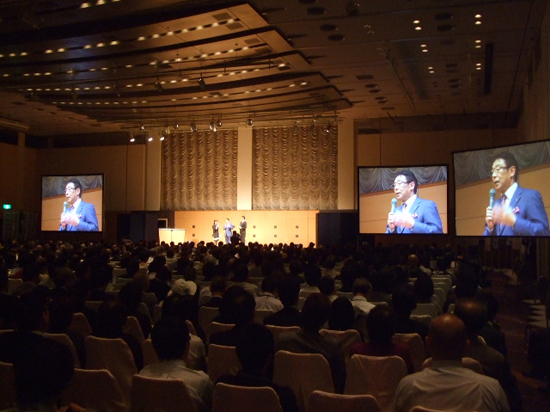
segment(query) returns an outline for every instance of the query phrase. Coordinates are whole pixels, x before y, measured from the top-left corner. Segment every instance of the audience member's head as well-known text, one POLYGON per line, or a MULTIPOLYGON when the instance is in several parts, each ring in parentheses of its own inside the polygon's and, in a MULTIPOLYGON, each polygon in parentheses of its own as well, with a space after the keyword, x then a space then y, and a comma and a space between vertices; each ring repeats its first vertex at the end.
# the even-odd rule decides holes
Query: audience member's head
POLYGON ((329 328, 333 330, 344 331, 350 329, 352 329, 355 321, 355 313, 351 302, 348 298, 344 297, 339 297, 333 301, 331 305, 330 310, 328 321, 329 328))
POLYGON ((336 293, 335 280, 330 276, 323 276, 319 281, 318 285, 320 292, 326 296, 328 296, 332 295, 336 293))
POLYGON ((279 292, 279 297, 284 307, 290 307, 296 305, 299 297, 300 285, 296 278, 288 278, 290 279, 285 279, 279 283, 278 294, 279 292))
POLYGON ((185 320, 177 317, 169 316, 161 319, 156 323, 151 333, 151 338, 153 346, 159 359, 163 361, 172 360, 184 360, 187 356, 189 349, 189 345, 190 335, 185 320))
POLYGON ((253 322, 255 307, 255 301, 253 296, 243 288, 237 285, 235 285, 228 288, 224 294, 220 306, 220 317, 224 319, 227 323, 232 323, 242 325, 253 322))
POLYGON ((417 306, 417 302, 416 297, 412 289, 408 285, 404 284, 397 287, 392 296, 392 305, 396 314, 397 318, 402 319, 406 319, 410 318, 411 313, 417 306))
POLYGON ((451 360, 460 361, 465 349, 467 341, 467 335, 464 323, 455 315, 444 313, 434 319, 431 323, 428 336, 425 338, 429 353, 434 360, 451 360))
POLYGON ((431 301, 432 296, 434 292, 434 287, 433 282, 429 275, 428 275, 423 272, 418 274, 416 281, 414 283, 414 292, 418 302, 427 303, 431 301))
MULTIPOLYGON (((25 351, 24 355, 16 358, 13 365, 14 369, 17 400, 22 410, 26 410, 25 405, 54 407, 62 391, 68 384, 72 378, 74 372, 73 357, 68 347, 50 339, 43 339, 40 345, 30 345, 25 351)), ((51 409, 39 409, 43 410, 53 410, 51 409)))
POLYGON ((261 287, 262 291, 276 295, 278 290, 278 284, 277 280, 273 277, 267 277, 263 279, 261 287))
POLYGON ((266 375, 272 363, 274 354, 274 339, 272 333, 264 326, 252 323, 243 327, 238 336, 236 344, 237 355, 240 361, 244 371, 253 374, 266 375))
POLYGON ((481 301, 473 298, 462 298, 457 301, 454 310, 454 314, 463 321, 468 335, 471 338, 475 338, 487 322, 487 312, 486 308, 481 301))
POLYGON ((135 282, 131 282, 126 284, 121 288, 119 293, 118 298, 125 306, 128 314, 132 314, 136 312, 139 306, 142 301, 142 292, 139 286, 135 282))
POLYGON ((212 278, 210 285, 210 289, 212 296, 223 296, 227 288, 227 282, 225 277, 220 275, 214 275, 212 278))
POLYGON ((354 281, 353 286, 352 292, 354 296, 358 295, 360 296, 367 297, 372 289, 372 286, 370 282, 365 278, 361 277, 359 278, 358 278, 354 281))
POLYGON ((370 343, 374 345, 390 345, 393 336, 395 332, 396 324, 396 318, 393 309, 388 305, 378 305, 369 311, 366 317, 366 325, 370 343))
POLYGON ((196 307, 196 303, 192 296, 186 295, 172 294, 165 299, 162 308, 162 317, 177 317, 181 319, 188 320, 192 320, 195 312, 196 307))
POLYGON ((172 287, 168 294, 169 295, 175 294, 184 296, 188 295, 189 296, 194 296, 196 293, 198 288, 196 283, 192 281, 188 280, 181 279, 177 279, 172 285, 172 287))
POLYGON ((39 289, 34 289, 32 292, 24 294, 18 299, 17 309, 15 315, 15 319, 18 330, 23 332, 36 331, 40 331, 44 332, 48 330, 50 318, 48 307, 48 297, 45 293, 41 293, 39 289))
POLYGON ((330 301, 327 296, 323 295, 320 293, 312 293, 307 298, 302 309, 303 329, 307 332, 311 333, 319 331, 328 319, 330 311, 330 301))
POLYGON ((309 286, 318 286, 320 279, 321 281, 322 274, 321 269, 318 265, 314 264, 307 264, 304 270, 304 276, 306 281, 309 286))
POLYGON ((122 333, 122 328, 127 321, 127 313, 126 308, 123 303, 115 300, 110 300, 102 303, 98 310, 98 315, 96 321, 95 335, 104 338, 119 338, 122 333))

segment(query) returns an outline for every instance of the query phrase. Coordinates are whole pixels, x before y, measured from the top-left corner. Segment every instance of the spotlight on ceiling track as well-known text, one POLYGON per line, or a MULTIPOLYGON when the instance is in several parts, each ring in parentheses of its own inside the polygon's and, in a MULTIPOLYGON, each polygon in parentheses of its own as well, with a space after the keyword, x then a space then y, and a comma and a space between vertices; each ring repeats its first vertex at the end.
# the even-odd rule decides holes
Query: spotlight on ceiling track
POLYGON ((254 123, 251 117, 249 117, 246 122, 248 126, 253 126, 254 123))
POLYGON ((163 93, 164 89, 161 83, 158 80, 154 83, 155 87, 159 93, 163 93))
POLYGON ((323 130, 325 133, 329 133, 331 129, 332 123, 330 120, 325 126, 324 124, 323 130))
POLYGON ((135 138, 132 132, 130 132, 129 135, 129 140, 132 144, 133 143, 135 142, 135 138))
POLYGON ((212 120, 209 125, 211 131, 215 132, 217 131, 217 127, 216 123, 212 118, 212 120))
POLYGON ((145 131, 145 127, 142 123, 139 127, 140 132, 144 132, 145 131))
POLYGON ((223 124, 220 117, 219 116, 216 122, 216 126, 219 128, 221 128, 223 124))
POLYGON ((195 132, 197 131, 197 127, 195 122, 191 122, 190 126, 190 130, 191 132, 195 132))
POLYGON ((179 127, 180 129, 179 123, 176 122, 174 128, 175 130, 179 130, 179 127))
POLYGON ((360 5, 359 2, 351 0, 347 3, 346 10, 346 12, 348 16, 355 16, 359 14, 359 9, 360 5))
POLYGON ((153 140, 153 137, 151 136, 149 136, 147 140, 150 142, 154 141, 153 140))
POLYGON ((199 87, 202 89, 204 89, 206 86, 205 80, 204 79, 202 75, 203 74, 201 74, 197 82, 198 82, 199 87))

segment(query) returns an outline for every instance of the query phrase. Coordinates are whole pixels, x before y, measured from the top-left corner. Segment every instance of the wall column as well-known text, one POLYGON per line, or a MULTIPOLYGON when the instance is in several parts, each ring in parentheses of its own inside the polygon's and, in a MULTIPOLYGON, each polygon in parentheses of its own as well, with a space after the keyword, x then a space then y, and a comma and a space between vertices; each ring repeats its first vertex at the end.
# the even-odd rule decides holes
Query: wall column
POLYGON ((354 150, 354 123, 353 119, 343 119, 338 127, 338 202, 337 204, 338 210, 350 210, 356 208, 355 195, 356 197, 356 168, 354 150))
POLYGON ((145 185, 146 185, 144 193, 145 197, 145 210, 150 211, 156 211, 160 210, 161 175, 161 164, 162 142, 158 139, 153 139, 153 141, 146 143, 147 147, 146 152, 146 168, 145 185))
POLYGON ((252 139, 253 131, 252 127, 238 127, 238 147, 237 182, 237 210, 252 210, 252 139))
POLYGON ((25 201, 25 194, 28 189, 27 181, 26 176, 26 157, 25 148, 26 136, 24 132, 20 131, 18 132, 17 175, 16 204, 13 206, 15 210, 29 210, 29 208, 25 201))

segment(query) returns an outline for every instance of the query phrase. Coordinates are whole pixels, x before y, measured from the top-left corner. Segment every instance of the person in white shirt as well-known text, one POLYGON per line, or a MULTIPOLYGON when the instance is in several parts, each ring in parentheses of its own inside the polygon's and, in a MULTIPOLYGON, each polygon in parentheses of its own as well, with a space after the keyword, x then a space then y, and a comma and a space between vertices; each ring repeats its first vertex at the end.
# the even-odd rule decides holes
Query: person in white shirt
POLYGON ((454 411, 509 412, 509 406, 506 395, 497 380, 475 372, 462 366, 461 359, 465 351, 467 340, 466 329, 463 322, 456 316, 445 313, 432 321, 426 343, 428 349, 432 356, 433 362, 430 366, 419 372, 404 377, 399 384, 395 396, 395 412, 408 412, 413 406, 420 406, 431 409, 454 411))
POLYGON ((352 290, 353 296, 352 300, 352 304, 356 313, 356 317, 360 315, 367 315, 370 311, 375 305, 367 301, 367 299, 372 289, 371 283, 365 278, 357 278, 354 282, 352 290))
POLYGON ((171 316, 160 319, 155 326, 151 334, 152 342, 160 362, 149 365, 142 369, 139 374, 148 377, 166 379, 174 379, 183 381, 188 388, 191 396, 195 402, 199 411, 209 411, 211 408, 213 390, 214 386, 206 373, 191 369, 187 366, 185 360, 189 351, 190 343, 190 335, 185 321, 176 317, 171 316))
POLYGON ((256 305, 255 310, 270 310, 274 312, 277 312, 283 308, 283 304, 278 297, 278 289, 276 280, 271 277, 266 277, 262 282, 262 292, 260 296, 255 298, 256 305))

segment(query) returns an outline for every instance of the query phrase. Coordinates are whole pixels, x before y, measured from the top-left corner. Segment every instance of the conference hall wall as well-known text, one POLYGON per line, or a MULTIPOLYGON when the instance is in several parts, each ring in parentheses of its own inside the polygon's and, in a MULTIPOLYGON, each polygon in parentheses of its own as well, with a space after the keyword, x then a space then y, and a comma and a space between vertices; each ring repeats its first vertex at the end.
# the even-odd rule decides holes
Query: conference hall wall
POLYGON ((220 240, 225 243, 223 228, 226 218, 229 218, 238 234, 242 215, 244 215, 248 224, 246 242, 273 243, 294 243, 306 245, 312 242, 316 242, 317 235, 316 228, 316 220, 317 210, 303 211, 230 211, 222 210, 220 211, 176 211, 174 216, 175 228, 186 230, 185 240, 196 242, 203 241, 207 242, 212 241, 212 227, 214 219, 218 219, 220 226, 220 240))

